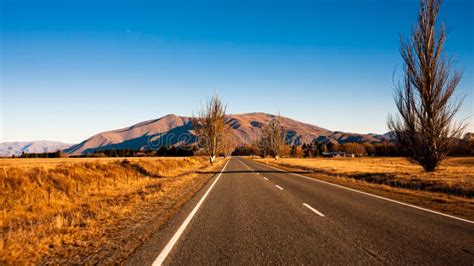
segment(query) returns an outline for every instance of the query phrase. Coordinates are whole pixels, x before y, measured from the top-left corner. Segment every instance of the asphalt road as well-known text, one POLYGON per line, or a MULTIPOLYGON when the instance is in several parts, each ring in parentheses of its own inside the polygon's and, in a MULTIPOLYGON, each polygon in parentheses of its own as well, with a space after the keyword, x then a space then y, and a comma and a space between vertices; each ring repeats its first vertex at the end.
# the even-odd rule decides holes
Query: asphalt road
POLYGON ((474 265, 474 224, 386 200, 282 171, 250 161, 234 158, 229 161, 222 174, 216 176, 170 224, 163 232, 153 237, 131 257, 127 264, 147 264, 163 262, 170 265, 249 264, 409 264, 474 265))

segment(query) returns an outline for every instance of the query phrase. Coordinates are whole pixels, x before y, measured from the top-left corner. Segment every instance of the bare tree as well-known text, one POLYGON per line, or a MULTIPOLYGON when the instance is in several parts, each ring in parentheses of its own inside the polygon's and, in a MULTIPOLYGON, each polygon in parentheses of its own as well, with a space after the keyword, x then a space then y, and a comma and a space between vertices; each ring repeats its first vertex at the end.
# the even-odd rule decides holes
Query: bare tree
POLYGON ((230 126, 226 126, 224 130, 222 150, 222 152, 226 158, 230 157, 232 153, 235 149, 237 146, 237 142, 234 136, 231 131, 232 130, 230 126))
POLYGON ((462 99, 453 97, 456 88, 462 77, 461 71, 453 70, 454 59, 444 55, 444 47, 446 36, 444 24, 440 28, 436 27, 438 13, 442 0, 422 0, 417 23, 409 40, 401 39, 400 53, 404 61, 404 79, 396 84, 394 100, 400 116, 389 118, 388 123, 390 130, 394 132, 395 139, 406 151, 410 160, 423 166, 425 171, 433 171, 447 155, 452 147, 453 139, 460 136, 465 127, 464 123, 454 123, 453 118, 463 103, 462 99))
POLYGON ((283 130, 281 124, 281 117, 277 116, 272 118, 264 128, 263 137, 261 143, 265 155, 268 154, 272 156, 278 160, 282 153, 284 149, 285 143, 285 139, 283 130))
POLYGON ((215 93, 212 98, 208 100, 198 113, 198 117, 193 119, 193 126, 201 144, 209 158, 211 164, 215 161, 217 156, 224 146, 227 132, 225 121, 226 106, 221 102, 220 97, 215 93))

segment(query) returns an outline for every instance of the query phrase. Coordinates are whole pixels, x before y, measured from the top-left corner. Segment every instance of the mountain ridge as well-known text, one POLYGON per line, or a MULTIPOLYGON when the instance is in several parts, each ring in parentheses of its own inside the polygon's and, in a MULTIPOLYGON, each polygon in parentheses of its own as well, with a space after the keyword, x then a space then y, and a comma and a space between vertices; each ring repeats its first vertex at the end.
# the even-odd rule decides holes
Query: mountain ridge
MULTIPOLYGON (((83 141, 64 150, 67 154, 76 155, 91 153, 102 150, 111 149, 156 149, 162 146, 167 146, 188 144, 192 144, 196 142, 197 138, 192 129, 192 118, 185 116, 179 116, 175 114, 168 114, 160 118, 140 122, 131 126, 99 133, 92 136, 83 141)), ((287 143, 299 145, 303 143, 318 142, 346 143, 347 142, 365 142, 374 143, 389 140, 386 136, 372 133, 368 134, 362 134, 334 131, 285 117, 281 116, 280 119, 287 138, 287 143)), ((254 143, 261 135, 264 125, 277 115, 260 112, 251 112, 253 113, 235 114, 230 114, 226 116, 226 123, 230 126, 232 134, 238 144, 249 144, 254 143)))
POLYGON ((0 157, 10 157, 14 155, 19 157, 23 152, 28 153, 40 153, 55 152, 59 150, 63 150, 71 146, 72 144, 65 143, 57 141, 39 140, 41 141, 22 141, 4 142, 0 143, 0 157))

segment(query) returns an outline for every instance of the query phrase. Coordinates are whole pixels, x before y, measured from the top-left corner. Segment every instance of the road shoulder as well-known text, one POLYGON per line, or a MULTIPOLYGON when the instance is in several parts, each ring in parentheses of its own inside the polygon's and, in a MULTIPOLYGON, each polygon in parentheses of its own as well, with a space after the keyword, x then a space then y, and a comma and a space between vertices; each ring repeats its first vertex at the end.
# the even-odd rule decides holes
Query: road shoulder
POLYGON ((197 192, 185 203, 181 207, 170 219, 157 230, 150 234, 149 238, 143 241, 141 245, 122 263, 126 265, 151 265, 155 260, 166 245, 200 200, 218 176, 218 172, 222 170, 226 162, 223 162, 218 171, 210 177, 202 188, 197 192))

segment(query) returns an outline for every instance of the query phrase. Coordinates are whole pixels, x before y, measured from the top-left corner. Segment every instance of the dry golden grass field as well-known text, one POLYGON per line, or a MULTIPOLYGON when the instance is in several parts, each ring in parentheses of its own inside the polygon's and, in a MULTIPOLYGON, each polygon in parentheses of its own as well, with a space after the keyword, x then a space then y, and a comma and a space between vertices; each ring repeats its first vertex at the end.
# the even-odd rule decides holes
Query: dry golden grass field
POLYGON ((187 158, 114 158, 18 159, 0 159, 0 264, 8 262, 13 264, 34 263, 94 263, 99 261, 103 263, 120 261, 133 251, 141 241, 147 238, 149 233, 163 225, 170 217, 208 181, 211 175, 195 173, 201 170, 214 171, 220 168, 223 162, 210 166, 205 158, 197 157, 187 158))
POLYGON ((257 161, 274 165, 287 170, 308 171, 305 175, 331 182, 341 184, 397 199, 469 218, 474 220, 474 157, 449 158, 433 173, 425 173, 420 166, 412 164, 404 158, 363 157, 361 158, 283 158, 276 160, 269 158, 264 159, 252 158, 257 161))

